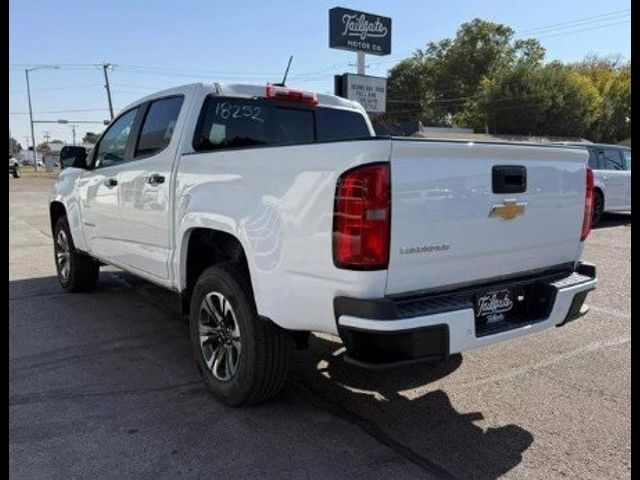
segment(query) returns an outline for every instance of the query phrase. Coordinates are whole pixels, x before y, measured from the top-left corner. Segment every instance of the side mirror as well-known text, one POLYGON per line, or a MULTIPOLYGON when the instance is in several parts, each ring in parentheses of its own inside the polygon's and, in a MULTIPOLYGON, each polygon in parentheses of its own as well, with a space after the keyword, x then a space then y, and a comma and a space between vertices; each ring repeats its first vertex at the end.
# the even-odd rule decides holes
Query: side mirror
POLYGON ((88 156, 86 148, 77 146, 66 146, 61 149, 60 154, 60 163, 62 169, 70 167, 85 169, 88 169, 87 160, 88 156))

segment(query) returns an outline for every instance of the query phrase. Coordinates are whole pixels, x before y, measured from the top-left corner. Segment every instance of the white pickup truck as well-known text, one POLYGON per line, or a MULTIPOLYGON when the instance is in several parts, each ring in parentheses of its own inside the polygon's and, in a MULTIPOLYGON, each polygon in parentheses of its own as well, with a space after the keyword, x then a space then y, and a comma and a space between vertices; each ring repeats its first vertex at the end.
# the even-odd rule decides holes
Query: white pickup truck
POLYGON ((579 147, 421 140, 377 137, 360 104, 336 97, 276 86, 195 84, 159 92, 128 106, 110 124, 90 154, 78 147, 66 147, 61 154, 64 167, 49 201, 58 279, 67 291, 88 291, 96 285, 101 264, 111 264, 180 294, 184 313, 189 313, 194 354, 206 385, 225 403, 236 405, 260 402, 276 395, 285 380, 291 348, 304 348, 310 331, 338 334, 347 348, 346 360, 361 367, 379 369, 431 360, 564 324, 585 312, 584 298, 596 285, 595 267, 578 261, 590 228, 593 181, 586 151, 579 147))

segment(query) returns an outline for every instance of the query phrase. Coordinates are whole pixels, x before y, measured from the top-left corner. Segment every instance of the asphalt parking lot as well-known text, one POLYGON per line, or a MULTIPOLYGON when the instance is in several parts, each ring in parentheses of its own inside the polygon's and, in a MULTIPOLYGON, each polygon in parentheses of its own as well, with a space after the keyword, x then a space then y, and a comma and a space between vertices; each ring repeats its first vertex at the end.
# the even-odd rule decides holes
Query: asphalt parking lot
POLYGON ((187 325, 178 313, 177 299, 171 294, 114 269, 103 271, 97 291, 90 294, 63 294, 55 277, 46 199, 52 178, 9 178, 9 478, 203 478, 413 478, 631 478, 630 426, 631 404, 630 359, 631 309, 631 215, 608 216, 587 241, 583 258, 598 265, 599 288, 587 298, 592 311, 577 322, 532 336, 456 356, 447 365, 418 367, 386 373, 366 373, 341 362, 341 345, 332 337, 314 337, 309 350, 295 352, 294 369, 282 395, 272 404, 235 410, 218 403, 202 386, 191 356, 187 325))

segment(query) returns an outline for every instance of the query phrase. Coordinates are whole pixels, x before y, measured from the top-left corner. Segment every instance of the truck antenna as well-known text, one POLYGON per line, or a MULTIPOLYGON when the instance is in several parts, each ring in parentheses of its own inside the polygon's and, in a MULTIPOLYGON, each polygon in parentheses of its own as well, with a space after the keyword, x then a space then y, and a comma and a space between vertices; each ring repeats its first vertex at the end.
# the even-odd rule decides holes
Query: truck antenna
POLYGON ((278 84, 273 84, 276 86, 280 86, 284 87, 289 71, 293 58, 293 56, 290 56, 287 67, 285 71, 284 76, 282 82, 278 84))

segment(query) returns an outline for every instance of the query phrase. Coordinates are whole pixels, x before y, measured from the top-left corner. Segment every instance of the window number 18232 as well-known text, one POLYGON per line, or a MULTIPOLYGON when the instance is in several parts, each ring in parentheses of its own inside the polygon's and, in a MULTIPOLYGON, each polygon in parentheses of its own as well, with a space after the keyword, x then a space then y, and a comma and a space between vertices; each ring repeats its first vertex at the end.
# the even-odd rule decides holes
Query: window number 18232
POLYGON ((256 106, 240 105, 225 101, 217 105, 215 111, 215 115, 225 120, 232 119, 232 120, 245 118, 254 121, 263 122, 261 107, 256 106))

